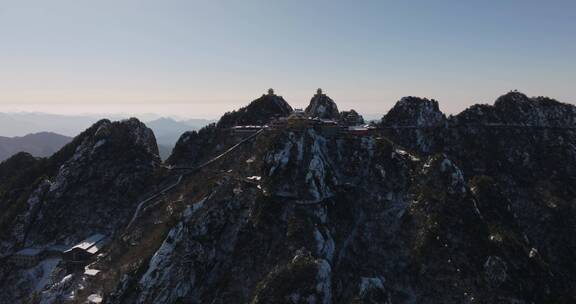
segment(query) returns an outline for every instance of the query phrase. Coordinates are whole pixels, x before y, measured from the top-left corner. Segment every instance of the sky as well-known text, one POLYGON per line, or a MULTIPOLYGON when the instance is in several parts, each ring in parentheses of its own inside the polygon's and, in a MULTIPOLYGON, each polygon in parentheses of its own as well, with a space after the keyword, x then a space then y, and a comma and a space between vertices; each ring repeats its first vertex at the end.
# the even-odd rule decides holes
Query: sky
POLYGON ((492 103, 498 96, 515 89, 532 96, 545 95, 566 102, 576 102, 576 1, 489 0, 481 1, 365 1, 267 0, 147 1, 125 0, 72 1, 50 0, 0 0, 0 112, 21 111, 40 111, 65 114, 92 113, 155 113, 168 116, 215 118, 225 112, 245 105, 272 87, 294 107, 305 107, 318 86, 334 99, 342 110, 353 108, 367 115, 385 113, 403 96, 420 96, 437 99, 443 112, 456 113, 475 103, 492 103))

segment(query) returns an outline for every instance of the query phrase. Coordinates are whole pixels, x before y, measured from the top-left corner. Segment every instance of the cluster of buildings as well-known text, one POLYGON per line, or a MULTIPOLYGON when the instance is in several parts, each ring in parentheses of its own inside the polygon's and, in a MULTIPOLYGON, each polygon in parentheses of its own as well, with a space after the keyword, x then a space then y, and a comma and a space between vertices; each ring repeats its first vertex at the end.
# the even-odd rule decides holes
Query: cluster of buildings
MULTIPOLYGON (((340 134, 367 135, 370 133, 370 127, 366 126, 362 117, 354 110, 342 112, 339 120, 324 119, 309 117, 303 109, 296 108, 288 117, 279 117, 271 121, 269 125, 253 125, 235 126, 231 128, 232 135, 240 136, 251 135, 263 129, 269 129, 276 130, 287 129, 295 131, 311 128, 318 130, 324 135, 329 137, 336 136, 340 134)), ((274 94, 273 89, 269 89, 268 94, 274 94)), ((318 89, 318 94, 322 94, 321 89, 318 89)))
POLYGON ((340 126, 337 121, 332 120, 328 120, 308 117, 302 109, 295 109, 294 112, 287 117, 281 117, 271 122, 270 128, 275 129, 281 129, 300 130, 310 128, 314 128, 320 130, 321 133, 327 136, 334 136, 338 134, 340 130, 340 126))
POLYGON ((12 263, 20 267, 28 268, 34 266, 44 259, 53 258, 61 258, 65 262, 66 268, 73 270, 74 269, 82 269, 93 257, 101 252, 102 247, 106 245, 109 241, 109 238, 102 234, 97 233, 72 246, 64 246, 58 245, 41 248, 24 248, 12 255, 10 259, 12 263))

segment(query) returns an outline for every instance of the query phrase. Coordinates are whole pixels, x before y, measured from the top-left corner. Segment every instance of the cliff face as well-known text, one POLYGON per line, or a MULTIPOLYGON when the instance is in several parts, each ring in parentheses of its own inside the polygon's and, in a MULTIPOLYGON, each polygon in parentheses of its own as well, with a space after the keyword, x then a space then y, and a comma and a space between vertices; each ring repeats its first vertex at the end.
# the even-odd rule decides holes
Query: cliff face
MULTIPOLYGON (((570 259, 573 209, 567 189, 571 184, 566 170, 528 157, 519 163, 512 156, 521 151, 537 155, 549 146, 545 138, 553 135, 566 137, 565 130, 547 130, 536 140, 517 127, 493 129, 490 125, 448 128, 454 117, 447 121, 434 102, 413 100, 399 103, 404 113, 397 111, 385 121, 413 126, 411 119, 433 135, 426 151, 415 141, 411 149, 405 150, 393 142, 416 130, 400 129, 392 141, 374 137, 351 137, 328 138, 311 129, 300 132, 275 131, 261 135, 254 143, 234 153, 234 159, 223 159, 214 169, 219 172, 205 191, 195 188, 179 192, 188 207, 157 251, 150 264, 142 263, 144 275, 131 278, 136 291, 118 290, 112 298, 148 303, 177 301, 202 302, 207 300, 264 303, 276 302, 307 303, 359 302, 372 303, 439 303, 496 302, 511 303, 570 302, 573 273, 570 259)), ((564 157, 574 157, 567 145, 564 157)), ((190 185, 201 183, 192 177, 190 185)), ((553 113, 564 112, 557 109, 548 109, 553 113)))
MULTIPOLYGON (((219 172, 209 184, 198 188, 201 181, 192 176, 189 186, 178 192, 186 209, 150 261, 142 264, 140 274, 121 283, 135 287, 130 290, 116 290, 112 298, 117 302, 142 303, 198 302, 305 303, 363 302, 370 303, 442 303, 485 302, 526 303, 565 302, 573 296, 566 294, 570 280, 556 281, 554 275, 572 273, 547 264, 548 259, 532 237, 514 207, 514 198, 495 177, 483 175, 467 178, 465 173, 446 153, 426 156, 409 153, 385 138, 327 138, 312 130, 301 132, 274 132, 262 135, 253 143, 236 152, 233 159, 225 159, 214 168, 219 172)), ((561 239, 569 242, 570 234, 564 233, 561 239)), ((523 193, 526 189, 514 189, 523 193)))
POLYGON ((266 124, 276 117, 281 117, 288 116, 292 111, 291 106, 280 96, 273 94, 267 94, 253 101, 247 106, 235 111, 224 114, 217 124, 217 127, 222 128, 230 127, 238 125, 262 125, 266 124))
POLYGON ((477 105, 473 106, 454 117, 454 122, 459 124, 472 123, 510 124, 540 126, 572 126, 576 123, 575 118, 576 111, 573 105, 561 103, 555 100, 545 97, 538 97, 530 98, 519 92, 510 92, 498 98, 493 106, 487 105, 477 105))
MULTIPOLYGON (((398 129, 387 131, 393 141, 404 143, 413 152, 428 155, 441 152, 459 165, 468 181, 480 181, 485 190, 472 186, 471 191, 483 191, 484 203, 493 207, 503 203, 513 217, 508 222, 513 223, 526 241, 526 245, 533 248, 532 255, 542 258, 555 276, 563 278, 554 280, 553 288, 572 288, 572 278, 576 265, 571 261, 570 253, 576 244, 571 236, 575 231, 574 191, 576 168, 576 127, 574 120, 576 107, 543 97, 529 98, 519 92, 511 92, 499 98, 494 105, 476 105, 447 120, 446 126, 423 130, 398 129), (488 195, 489 190, 496 194, 488 195)), ((492 211, 491 215, 484 217, 487 222, 492 221, 496 214, 492 211)))
MULTIPOLYGON (((39 298, 48 304, 59 296, 72 295, 69 302, 83 302, 90 296, 99 295, 108 303, 520 303, 572 303, 575 299, 576 265, 574 261, 576 216, 574 209, 576 152, 573 119, 574 107, 544 98, 525 98, 515 92, 502 97, 492 106, 475 106, 458 115, 446 118, 435 101, 409 97, 400 101, 384 118, 381 131, 368 135, 327 136, 318 128, 270 129, 197 171, 173 171, 157 189, 176 181, 164 194, 143 207, 131 226, 121 229, 102 255, 89 266, 101 271, 95 278, 76 272, 42 288, 39 298)), ((214 126, 181 137, 182 150, 172 156, 175 165, 194 158, 212 159, 235 143, 222 128, 214 126)), ((56 183, 58 177, 33 188, 50 198, 62 193, 55 205, 81 196, 50 189, 55 183, 74 189, 104 189, 105 185, 66 171, 83 172, 100 167, 108 158, 89 158, 94 164, 75 167, 71 152, 56 172, 66 182, 56 183), (82 185, 72 186, 70 180, 80 180, 82 185)), ((79 161, 88 157, 98 141, 90 139, 83 150, 81 140, 76 140, 79 161)), ((145 146, 131 141, 143 155, 149 155, 145 146)), ((115 186, 101 196, 109 198, 117 194, 115 186)), ((105 229, 88 221, 86 230, 105 229)), ((36 161, 21 155, 22 165, 36 161)), ((42 240, 47 236, 36 231, 34 240, 42 240)), ((83 219, 82 214, 70 212, 68 217, 83 219)), ((114 209, 119 221, 127 215, 114 209)), ((126 179, 137 185, 138 176, 126 179)), ((22 299, 14 295, 0 299, 22 299)))
POLYGON ((228 128, 236 126, 253 125, 265 125, 269 123, 274 119, 280 117, 285 117, 292 113, 292 107, 280 96, 273 94, 267 94, 253 101, 247 106, 235 111, 224 114, 216 124, 211 124, 197 131, 186 132, 180 136, 170 157, 168 158, 167 163, 174 165, 192 166, 197 165, 211 156, 222 152, 225 147, 229 146, 237 140, 232 137, 228 128))
POLYGON ((148 179, 159 164, 157 147, 152 131, 134 118, 120 122, 100 121, 76 138, 72 142, 51 158, 38 160, 23 168, 28 183, 35 185, 19 195, 6 196, 4 202, 12 202, 6 207, 19 210, 16 216, 6 220, 6 227, 10 227, 2 241, 6 252, 15 247, 44 245, 54 243, 66 244, 78 241, 94 231, 110 234, 114 233, 128 219, 128 213, 132 210, 148 179))
POLYGON ((427 127, 442 126, 446 121, 445 115, 441 112, 437 101, 415 97, 405 97, 398 101, 395 105, 382 119, 382 125, 387 126, 410 126, 427 127))
POLYGON ((306 116, 314 118, 326 119, 339 120, 340 116, 337 105, 331 98, 324 94, 320 92, 313 97, 305 110, 306 116))

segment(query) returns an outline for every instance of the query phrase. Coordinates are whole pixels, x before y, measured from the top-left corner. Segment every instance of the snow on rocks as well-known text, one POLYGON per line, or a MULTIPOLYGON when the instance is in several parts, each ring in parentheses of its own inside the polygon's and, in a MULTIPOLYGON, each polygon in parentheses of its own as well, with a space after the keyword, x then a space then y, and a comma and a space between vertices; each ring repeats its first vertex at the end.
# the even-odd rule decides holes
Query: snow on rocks
POLYGON ((333 191, 330 184, 334 184, 335 180, 329 178, 335 176, 334 172, 330 173, 327 171, 332 171, 325 138, 313 130, 309 130, 302 133, 289 132, 286 136, 282 138, 278 149, 269 152, 264 158, 269 167, 268 171, 268 175, 280 182, 276 187, 274 194, 288 197, 293 196, 303 197, 302 203, 314 203, 333 196, 333 191), (286 176, 291 176, 288 178, 282 178, 286 176))
POLYGON ((142 290, 139 297, 139 302, 144 302, 152 300, 164 303, 172 302, 181 294, 186 292, 190 287, 188 284, 184 285, 180 285, 178 289, 166 288, 172 277, 172 272, 175 272, 173 261, 175 253, 175 244, 182 239, 184 232, 184 227, 181 221, 175 228, 171 229, 165 240, 153 256, 150 262, 147 270, 141 278, 139 284, 142 290))
POLYGON ((311 150, 312 158, 309 163, 308 170, 305 177, 305 181, 308 186, 308 190, 314 201, 319 201, 332 196, 333 194, 330 186, 326 184, 327 174, 327 166, 328 162, 324 153, 323 154, 325 140, 321 137, 316 136, 316 134, 311 131, 310 133, 314 139, 311 150))
POLYGON ((196 212, 203 207, 205 202, 210 197, 205 197, 199 201, 186 208, 183 214, 182 219, 176 226, 169 231, 168 235, 160 247, 152 257, 147 270, 141 278, 138 284, 143 289, 140 294, 139 301, 143 302, 155 300, 164 303, 169 303, 173 302, 178 298, 186 295, 191 289, 195 280, 187 281, 178 280, 178 276, 173 274, 179 273, 178 267, 174 262, 180 258, 179 254, 176 250, 176 244, 181 243, 185 237, 187 229, 185 223, 189 221, 196 212))
POLYGON ((88 303, 98 304, 103 302, 103 299, 101 295, 95 294, 90 294, 87 299, 88 303))

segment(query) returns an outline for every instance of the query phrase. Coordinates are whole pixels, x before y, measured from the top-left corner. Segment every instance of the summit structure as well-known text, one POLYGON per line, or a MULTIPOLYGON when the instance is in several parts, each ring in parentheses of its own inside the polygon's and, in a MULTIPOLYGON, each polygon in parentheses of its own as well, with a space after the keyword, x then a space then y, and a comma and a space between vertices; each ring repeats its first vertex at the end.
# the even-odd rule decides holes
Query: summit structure
POLYGON ((340 116, 338 108, 335 102, 331 98, 324 94, 321 88, 318 88, 315 95, 312 98, 309 105, 305 110, 306 115, 313 118, 325 119, 334 120, 338 120, 340 116))
MULTIPOLYGON (((502 96, 492 105, 475 105, 456 115, 446 117, 435 100, 413 97, 402 98, 369 132, 359 132, 363 127, 345 125, 343 121, 357 121, 360 115, 354 110, 339 112, 339 119, 319 118, 281 102, 281 97, 266 91, 259 99, 200 130, 183 134, 167 163, 160 164, 152 131, 135 119, 119 122, 99 121, 49 159, 37 159, 22 153, 0 164, 0 303, 285 303, 450 303, 576 303, 576 238, 574 203, 576 184, 576 106, 542 97, 531 98, 515 91, 502 96)), ((318 109, 325 95, 318 91, 309 107, 318 109)))

